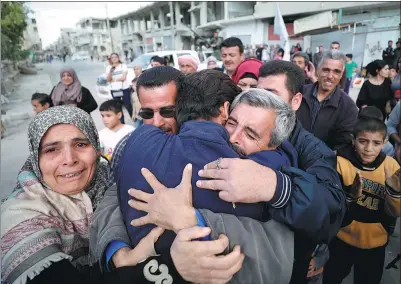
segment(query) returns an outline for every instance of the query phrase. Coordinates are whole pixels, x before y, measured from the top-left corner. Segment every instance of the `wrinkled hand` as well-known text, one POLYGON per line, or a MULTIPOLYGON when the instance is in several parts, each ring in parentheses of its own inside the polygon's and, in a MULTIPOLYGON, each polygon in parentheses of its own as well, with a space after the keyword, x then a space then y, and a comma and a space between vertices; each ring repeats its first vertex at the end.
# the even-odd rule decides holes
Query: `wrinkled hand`
POLYGON ((362 177, 360 171, 357 171, 352 185, 348 187, 347 195, 352 199, 355 200, 359 199, 362 195, 362 183, 363 185, 362 177))
POLYGON ((151 256, 156 254, 154 247, 154 244, 163 233, 164 229, 157 227, 151 230, 149 234, 143 238, 141 240, 135 248, 131 249, 127 247, 124 247, 119 250, 113 255, 112 260, 116 268, 127 266, 135 266, 139 262, 146 259, 151 256))
POLYGON ((210 180, 199 180, 196 185, 200 188, 220 191, 219 196, 222 200, 229 202, 256 203, 262 201, 270 201, 273 197, 276 189, 277 177, 275 173, 272 169, 262 166, 251 160, 247 159, 241 159, 237 158, 233 159, 225 159, 227 158, 221 160, 219 165, 220 169, 217 169, 217 160, 208 164, 198 173, 200 177, 212 179, 210 180))
POLYGON ((147 169, 142 169, 142 174, 154 191, 153 194, 146 193, 140 190, 132 189, 129 190, 129 194, 137 200, 131 200, 127 203, 133 208, 148 213, 146 216, 135 219, 130 223, 134 226, 142 226, 146 224, 154 224, 168 230, 172 230, 176 232, 184 228, 188 228, 196 225, 197 221, 195 210, 192 205, 192 187, 191 183, 192 175, 192 165, 188 164, 184 169, 181 183, 175 188, 171 189, 166 187, 158 181, 156 177, 147 169))
POLYGON ((177 235, 171 248, 171 256, 175 266, 180 275, 186 280, 192 283, 200 283, 221 284, 229 282, 235 274, 241 269, 245 256, 240 251, 240 246, 234 247, 233 251, 226 255, 217 255, 223 253, 229 244, 228 238, 224 235, 220 235, 218 240, 210 241, 196 241, 195 239, 201 238, 210 234, 210 228, 192 227, 192 228, 181 230, 177 235))
POLYGON ((401 193, 401 169, 398 169, 392 176, 390 173, 388 169, 389 168, 385 168, 385 172, 386 182, 385 180, 386 188, 387 186, 390 190, 391 191, 395 193, 401 193))

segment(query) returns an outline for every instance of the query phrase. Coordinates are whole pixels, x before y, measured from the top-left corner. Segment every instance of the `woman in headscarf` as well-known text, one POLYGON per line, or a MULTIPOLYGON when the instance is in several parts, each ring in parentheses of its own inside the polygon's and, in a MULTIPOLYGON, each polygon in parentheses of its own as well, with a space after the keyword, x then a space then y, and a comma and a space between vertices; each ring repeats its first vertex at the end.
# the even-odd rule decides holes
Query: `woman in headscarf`
POLYGON ((181 72, 185 74, 189 74, 197 72, 198 68, 199 62, 196 58, 190 55, 183 55, 179 57, 178 58, 178 62, 180 69, 181 72))
POLYGON ((88 114, 78 108, 70 106, 60 106, 50 108, 38 114, 30 124, 28 130, 30 156, 18 175, 16 188, 13 193, 1 206, 1 250, 2 278, 8 283, 42 283, 75 283, 121 283, 122 275, 128 269, 130 274, 135 274, 134 265, 150 256, 154 243, 163 230, 158 227, 147 236, 148 240, 133 250, 128 261, 129 268, 119 268, 112 273, 101 275, 99 265, 88 267, 89 251, 89 237, 88 233, 92 214, 103 197, 107 184, 108 164, 103 162, 99 153, 99 140, 94 122, 88 114))
POLYGON ((65 105, 73 105, 89 113, 95 110, 98 106, 95 100, 92 95, 88 89, 82 86, 73 68, 63 68, 60 72, 60 81, 52 90, 50 95, 54 106, 65 105))
POLYGON ((240 63, 239 65, 233 74, 232 78, 235 83, 236 84, 244 91, 249 89, 252 88, 256 88, 257 86, 259 74, 259 70, 260 68, 263 64, 263 62, 253 58, 249 58, 240 63))

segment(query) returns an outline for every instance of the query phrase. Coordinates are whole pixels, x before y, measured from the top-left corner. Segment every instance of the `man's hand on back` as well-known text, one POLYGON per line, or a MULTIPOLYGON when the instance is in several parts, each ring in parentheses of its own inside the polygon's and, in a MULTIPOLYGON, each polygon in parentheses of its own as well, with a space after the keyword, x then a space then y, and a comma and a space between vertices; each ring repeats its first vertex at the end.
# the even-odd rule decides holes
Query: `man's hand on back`
POLYGON ((177 232, 182 229, 191 227, 196 225, 197 221, 195 210, 192 205, 192 187, 191 183, 192 175, 192 165, 188 164, 184 169, 181 183, 175 188, 170 189, 161 184, 153 174, 148 169, 142 169, 142 174, 154 191, 153 194, 146 193, 140 190, 132 189, 129 190, 129 194, 137 200, 132 199, 128 202, 131 207, 148 213, 146 216, 136 219, 130 223, 134 226, 141 226, 147 224, 154 224, 165 229, 177 232))
POLYGON ((229 158, 231 159, 222 159, 219 164, 219 170, 217 167, 217 160, 206 165, 204 169, 199 172, 199 176, 202 177, 212 179, 210 180, 199 180, 196 185, 200 188, 220 191, 219 196, 222 200, 229 202, 253 203, 265 201, 266 202, 270 201, 273 197, 276 189, 277 181, 276 173, 271 169, 263 166, 249 159, 229 158))
POLYGON ((229 244, 228 238, 224 235, 220 235, 218 240, 210 241, 195 241, 210 234, 210 228, 194 227, 181 230, 177 235, 171 249, 171 256, 175 266, 180 275, 186 280, 192 283, 197 283, 224 284, 230 281, 234 275, 241 269, 245 256, 240 251, 240 246, 234 247, 233 251, 226 255, 217 255, 223 253, 229 244))

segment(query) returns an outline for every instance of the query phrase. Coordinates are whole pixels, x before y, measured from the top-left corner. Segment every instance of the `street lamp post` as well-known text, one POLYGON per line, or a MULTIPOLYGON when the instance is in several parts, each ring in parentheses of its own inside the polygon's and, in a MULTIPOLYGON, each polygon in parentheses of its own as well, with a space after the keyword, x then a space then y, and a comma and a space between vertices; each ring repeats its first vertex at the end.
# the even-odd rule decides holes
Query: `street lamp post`
POLYGON ((105 6, 106 10, 106 15, 107 25, 108 29, 111 42, 111 50, 113 54, 114 51, 114 44, 111 30, 110 23, 108 15, 108 7, 106 2, 105 6))

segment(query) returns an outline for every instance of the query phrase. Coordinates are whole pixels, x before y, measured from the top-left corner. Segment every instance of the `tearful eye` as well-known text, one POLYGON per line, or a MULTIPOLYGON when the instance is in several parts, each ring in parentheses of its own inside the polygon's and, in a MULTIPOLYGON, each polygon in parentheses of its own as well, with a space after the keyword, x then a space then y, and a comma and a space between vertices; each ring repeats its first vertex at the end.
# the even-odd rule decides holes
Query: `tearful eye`
POLYGON ((77 146, 79 148, 83 148, 87 146, 87 144, 83 143, 77 143, 76 147, 77 146))
POLYGON ((45 149, 44 152, 47 153, 55 152, 57 150, 54 148, 47 148, 49 149, 45 149))

